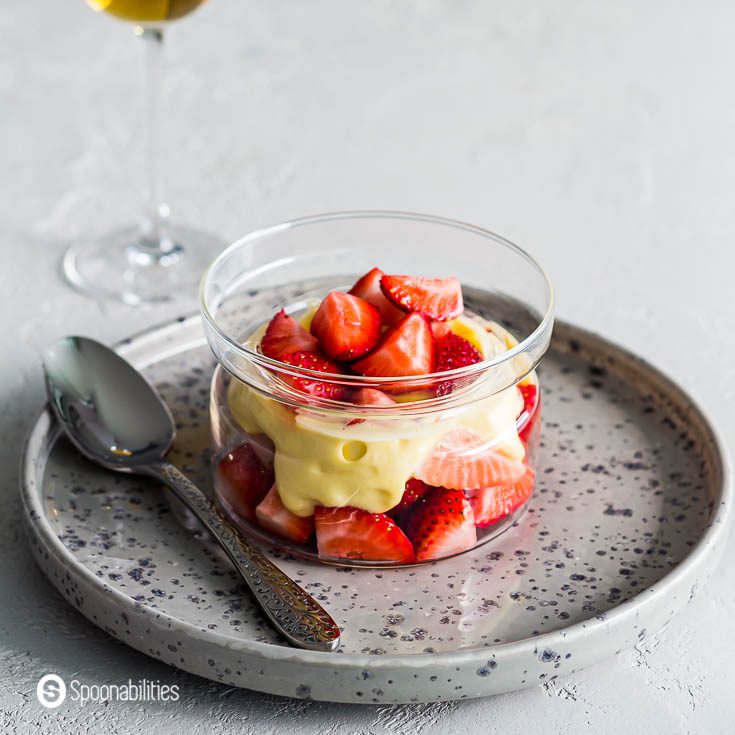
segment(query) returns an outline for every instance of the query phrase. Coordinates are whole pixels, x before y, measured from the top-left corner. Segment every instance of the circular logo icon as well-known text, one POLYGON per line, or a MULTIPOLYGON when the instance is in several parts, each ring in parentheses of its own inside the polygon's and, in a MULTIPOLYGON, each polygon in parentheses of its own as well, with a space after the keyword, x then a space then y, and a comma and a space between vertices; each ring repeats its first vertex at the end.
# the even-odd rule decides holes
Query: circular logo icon
POLYGON ((66 697, 66 686, 64 680, 59 676, 55 674, 47 674, 40 679, 37 685, 36 692, 39 703, 47 708, 52 709, 59 707, 64 701, 66 697))

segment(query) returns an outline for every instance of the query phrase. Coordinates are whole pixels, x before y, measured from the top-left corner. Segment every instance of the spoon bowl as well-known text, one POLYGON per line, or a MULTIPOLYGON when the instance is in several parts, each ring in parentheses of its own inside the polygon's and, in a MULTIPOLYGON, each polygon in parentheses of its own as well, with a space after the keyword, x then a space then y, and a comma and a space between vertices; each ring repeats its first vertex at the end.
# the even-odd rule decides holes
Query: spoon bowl
POLYGON ((175 438, 174 420, 163 401, 141 374, 112 350, 89 338, 70 336, 57 341, 46 353, 43 362, 47 388, 52 407, 68 436, 80 451, 105 467, 119 471, 135 472, 139 467, 163 460, 175 438))

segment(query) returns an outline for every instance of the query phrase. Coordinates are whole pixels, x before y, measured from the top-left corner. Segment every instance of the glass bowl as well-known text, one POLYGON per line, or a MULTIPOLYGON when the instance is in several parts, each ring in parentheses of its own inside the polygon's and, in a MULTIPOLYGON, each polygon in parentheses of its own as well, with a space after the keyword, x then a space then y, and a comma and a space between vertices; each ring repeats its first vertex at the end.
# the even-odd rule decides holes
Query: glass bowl
POLYGON ((251 233, 226 249, 206 270, 199 293, 205 333, 218 363, 211 386, 214 488, 219 506, 242 531, 293 554, 325 562, 353 566, 394 566, 444 559, 491 540, 519 518, 533 491, 540 426, 540 390, 535 369, 549 345, 553 324, 553 289, 543 269, 522 249, 491 232, 464 223, 426 215, 392 212, 346 212, 303 218, 251 233), (448 325, 469 341, 481 340, 483 361, 446 372, 407 377, 368 377, 318 372, 271 359, 259 351, 259 338, 268 323, 281 308, 307 326, 316 304, 331 290, 347 291, 358 278, 376 266, 386 273, 460 278, 467 316, 448 325), (365 388, 391 397, 378 405, 361 405, 365 388))

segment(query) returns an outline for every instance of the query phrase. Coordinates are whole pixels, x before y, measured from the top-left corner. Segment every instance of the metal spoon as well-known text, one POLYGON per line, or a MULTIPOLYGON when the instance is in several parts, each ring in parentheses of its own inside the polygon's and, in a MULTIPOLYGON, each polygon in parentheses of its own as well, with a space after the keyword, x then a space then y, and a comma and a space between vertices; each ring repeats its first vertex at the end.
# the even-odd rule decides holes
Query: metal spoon
POLYGON ((340 646, 340 629, 331 617, 310 595, 278 568, 255 546, 232 526, 209 499, 184 475, 164 458, 175 438, 174 422, 168 409, 155 391, 138 371, 112 350, 91 339, 73 336, 61 339, 47 351, 43 363, 48 395, 53 410, 69 439, 89 459, 108 469, 154 477, 168 485, 174 493, 198 518, 223 548, 275 629, 292 645, 310 650, 333 651, 340 646))

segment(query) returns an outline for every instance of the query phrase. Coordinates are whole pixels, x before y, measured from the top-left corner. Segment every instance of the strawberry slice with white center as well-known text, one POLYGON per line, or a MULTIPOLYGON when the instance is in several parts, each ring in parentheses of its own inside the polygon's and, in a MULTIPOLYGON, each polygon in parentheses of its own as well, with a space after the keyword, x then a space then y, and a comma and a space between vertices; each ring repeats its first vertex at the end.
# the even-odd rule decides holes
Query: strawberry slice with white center
POLYGON ((404 316, 404 312, 392 304, 383 293, 380 284, 381 280, 384 275, 383 271, 377 268, 373 268, 353 285, 349 292, 351 294, 357 296, 378 308, 381 314, 383 323, 390 326, 400 319, 404 316))
POLYGON ((433 372, 435 364, 435 347, 433 335, 428 320, 419 313, 410 313, 386 331, 375 349, 365 357, 351 365, 356 373, 371 377, 404 376, 422 375, 433 372))
POLYGON ((457 277, 451 277, 440 279, 401 275, 384 275, 381 280, 381 287, 385 295, 397 306, 403 310, 409 312, 415 311, 423 314, 430 319, 438 321, 446 321, 460 316, 464 310, 461 285, 457 277))
POLYGON ((223 457, 218 464, 216 474, 217 489, 222 500, 228 505, 239 515, 250 520, 254 518, 255 507, 263 500, 274 480, 273 468, 260 460, 252 446, 247 443, 237 447, 223 457))
POLYGON ((281 360, 285 356, 297 352, 314 352, 318 350, 318 340, 313 336, 296 320, 281 309, 273 318, 268 325, 261 341, 261 349, 264 355, 273 359, 281 360))
POLYGON ((527 470, 523 461, 508 458, 495 449, 487 446, 487 442, 474 432, 467 429, 454 429, 443 437, 414 476, 430 485, 456 489, 470 489, 508 485, 517 482, 527 470))
POLYGON ((382 324, 380 312, 377 307, 354 295, 333 291, 326 296, 313 316, 310 329, 312 334, 317 337, 323 351, 332 359, 344 361, 352 361, 365 355, 377 344, 382 332, 382 324))
POLYGON ((453 333, 451 325, 445 322, 433 321, 432 320, 431 325, 432 333, 437 341, 448 335, 453 333))
POLYGON ((317 544, 319 556, 323 558, 336 558, 357 559, 371 561, 388 561, 400 563, 409 563, 414 561, 414 552, 412 544, 404 533, 388 515, 380 513, 372 513, 352 507, 316 507, 315 514, 317 544))
MULTIPOLYGON (((284 380, 299 390, 317 397, 335 400, 343 400, 347 392, 347 387, 335 384, 317 378, 284 376, 284 380)), ((342 368, 333 361, 316 352, 300 351, 281 357, 283 362, 294 367, 303 368, 336 375, 344 374, 342 368)))
POLYGON ((299 543, 304 543, 309 539, 314 530, 314 516, 303 517, 294 514, 284 506, 275 484, 270 489, 265 497, 255 509, 255 515, 260 526, 266 530, 280 537, 299 543))
POLYGON ((535 483, 535 471, 528 466, 524 475, 513 484, 482 488, 466 492, 474 513, 476 526, 483 528, 510 514, 527 501, 533 492, 535 483))
POLYGON ((407 519, 405 526, 408 535, 414 545, 417 562, 441 558, 459 553, 473 547, 477 541, 475 521, 471 505, 461 490, 449 490, 442 488, 437 488, 425 496, 406 513, 407 519))
POLYGON ((351 402, 359 405, 363 405, 367 406, 372 405, 395 405, 396 403, 389 395, 377 389, 367 388, 362 388, 354 392, 351 398, 351 402))
MULTIPOLYGON (((397 404, 392 398, 382 391, 376 389, 366 388, 362 388, 355 391, 350 398, 351 402, 357 405, 367 406, 372 405, 380 405, 389 406, 397 404)), ((366 419, 360 418, 356 418, 348 421, 349 426, 364 423, 366 419)))
MULTIPOLYGON (((482 361, 482 355, 471 343, 453 332, 449 332, 436 340, 437 357, 436 366, 436 372, 442 372, 468 366, 482 361)), ((461 387, 468 385, 475 378, 462 378, 440 382, 435 388, 437 396, 444 396, 461 387)))

